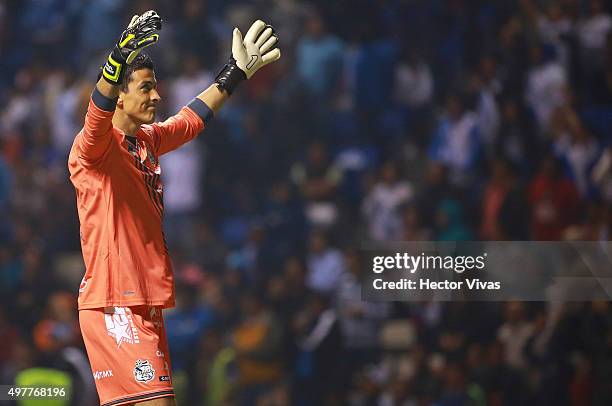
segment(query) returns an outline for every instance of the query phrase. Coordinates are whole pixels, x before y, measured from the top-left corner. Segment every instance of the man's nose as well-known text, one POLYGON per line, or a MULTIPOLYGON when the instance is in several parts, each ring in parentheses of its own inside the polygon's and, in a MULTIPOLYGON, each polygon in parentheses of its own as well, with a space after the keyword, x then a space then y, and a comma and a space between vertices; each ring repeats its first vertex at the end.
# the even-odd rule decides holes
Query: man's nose
POLYGON ((159 102, 161 100, 161 96, 160 95, 156 89, 152 89, 151 94, 151 100, 155 102, 159 102))

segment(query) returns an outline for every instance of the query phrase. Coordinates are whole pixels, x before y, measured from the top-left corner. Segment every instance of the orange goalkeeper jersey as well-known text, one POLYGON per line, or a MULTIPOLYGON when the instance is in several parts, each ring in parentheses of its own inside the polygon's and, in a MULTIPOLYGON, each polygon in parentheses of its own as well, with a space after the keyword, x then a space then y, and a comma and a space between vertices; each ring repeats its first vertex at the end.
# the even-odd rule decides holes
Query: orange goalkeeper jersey
POLYGON ((173 307, 175 302, 173 273, 162 228, 163 208, 163 191, 160 175, 159 156, 175 149, 196 136, 204 127, 204 121, 213 114, 201 100, 195 99, 178 113, 163 122, 141 126, 134 136, 127 136, 112 124, 116 101, 106 98, 95 90, 89 103, 84 126, 75 139, 70 152, 68 163, 70 178, 76 190, 82 252, 86 269, 79 291, 78 306, 82 309, 110 306, 128 306, 143 305, 173 307))

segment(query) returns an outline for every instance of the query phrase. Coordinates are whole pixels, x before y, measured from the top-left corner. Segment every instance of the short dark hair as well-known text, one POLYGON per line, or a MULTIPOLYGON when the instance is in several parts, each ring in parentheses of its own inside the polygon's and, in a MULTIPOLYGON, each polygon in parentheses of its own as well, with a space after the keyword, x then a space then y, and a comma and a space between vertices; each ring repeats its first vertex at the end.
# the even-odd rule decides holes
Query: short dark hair
MULTIPOLYGON (((121 85, 121 89, 123 92, 127 92, 129 83, 130 83, 132 73, 138 70, 145 69, 149 69, 154 71, 154 64, 151 58, 147 54, 141 53, 134 59, 130 65, 127 65, 121 85)), ((102 69, 98 74, 97 81, 102 77, 102 69)))
POLYGON ((128 91, 128 86, 131 80, 132 73, 138 70, 147 69, 154 70, 154 64, 151 58, 147 54, 141 53, 131 62, 131 64, 127 65, 121 85, 121 89, 124 93, 128 91))

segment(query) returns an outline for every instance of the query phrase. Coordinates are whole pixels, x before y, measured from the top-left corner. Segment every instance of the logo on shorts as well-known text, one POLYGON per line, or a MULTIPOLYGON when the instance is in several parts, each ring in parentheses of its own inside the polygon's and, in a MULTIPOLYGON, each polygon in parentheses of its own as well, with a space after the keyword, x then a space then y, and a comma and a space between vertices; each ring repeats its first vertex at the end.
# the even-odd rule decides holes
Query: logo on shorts
POLYGON ((93 376, 95 380, 99 380, 105 378, 113 377, 113 373, 112 370, 105 370, 101 371, 95 371, 93 372, 93 376))
POLYGON ((148 360, 144 360, 138 359, 135 364, 134 371, 134 376, 136 381, 142 382, 146 383, 154 379, 155 375, 155 371, 151 364, 148 360))
POLYGON ((128 308, 122 307, 114 307, 114 314, 105 314, 105 322, 108 335, 115 338, 118 348, 123 342, 127 342, 131 344, 139 344, 139 339, 138 332, 133 321, 131 312, 128 308))

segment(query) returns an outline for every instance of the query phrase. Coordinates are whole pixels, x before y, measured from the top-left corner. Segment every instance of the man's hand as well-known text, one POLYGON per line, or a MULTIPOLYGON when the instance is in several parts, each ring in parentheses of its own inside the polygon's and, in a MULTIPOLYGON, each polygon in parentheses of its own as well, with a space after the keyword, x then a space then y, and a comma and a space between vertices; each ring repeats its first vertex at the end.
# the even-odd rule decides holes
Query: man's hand
POLYGON ((243 40, 242 35, 237 27, 233 30, 232 55, 227 63, 218 75, 215 81, 219 87, 231 94, 238 84, 242 81, 250 78, 257 70, 266 65, 279 59, 281 55, 279 48, 273 48, 276 44, 278 40, 273 27, 260 20, 256 20, 251 26, 243 40))
POLYGON ((274 32, 274 28, 260 20, 256 20, 251 26, 243 40, 241 32, 238 28, 234 28, 233 35, 232 52, 232 56, 235 60, 237 66, 245 73, 247 80, 260 68, 280 58, 281 54, 278 48, 271 49, 277 43, 278 39, 274 32))
POLYGON ((135 15, 115 46, 103 68, 102 74, 106 81, 115 86, 120 85, 123 79, 125 70, 125 66, 130 64, 143 49, 156 43, 159 38, 157 31, 161 30, 162 21, 159 15, 151 9, 140 16, 135 15))

